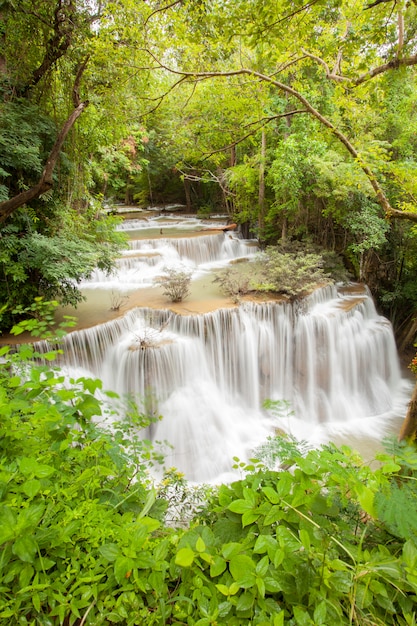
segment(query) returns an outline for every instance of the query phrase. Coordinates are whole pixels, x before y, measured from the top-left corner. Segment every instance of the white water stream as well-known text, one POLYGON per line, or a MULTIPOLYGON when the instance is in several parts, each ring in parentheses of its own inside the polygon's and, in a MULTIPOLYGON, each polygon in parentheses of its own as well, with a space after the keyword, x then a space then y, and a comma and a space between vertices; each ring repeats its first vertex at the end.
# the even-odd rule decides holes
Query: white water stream
MULTIPOLYGON (((205 314, 179 315, 165 309, 139 307, 112 321, 68 334, 64 353, 68 367, 84 369, 103 380, 104 388, 133 396, 141 409, 164 417, 145 433, 156 441, 166 440, 174 447, 166 462, 167 466, 175 466, 191 480, 204 481, 225 479, 231 470, 233 455, 246 460, 256 445, 260 444, 278 428, 312 444, 327 442, 376 441, 397 430, 410 395, 410 383, 402 378, 391 326, 387 320, 378 315, 366 288, 360 294, 326 286, 300 303, 245 303, 235 308, 223 308, 205 314), (269 413, 261 407, 265 399, 289 401, 291 408, 284 416, 269 413)), ((132 241, 130 249, 119 262, 116 273, 109 278, 98 272, 85 287, 91 290, 117 288, 128 293, 150 285, 164 267, 183 265, 194 270, 194 276, 208 275, 212 268, 227 264, 230 260, 255 253, 252 245, 226 233, 180 238, 164 237, 172 224, 157 222, 164 234, 157 239, 144 239, 148 230, 131 224, 142 238, 132 241)), ((182 226, 173 221, 173 229, 182 226)), ((147 225, 155 230, 155 222, 147 225)))

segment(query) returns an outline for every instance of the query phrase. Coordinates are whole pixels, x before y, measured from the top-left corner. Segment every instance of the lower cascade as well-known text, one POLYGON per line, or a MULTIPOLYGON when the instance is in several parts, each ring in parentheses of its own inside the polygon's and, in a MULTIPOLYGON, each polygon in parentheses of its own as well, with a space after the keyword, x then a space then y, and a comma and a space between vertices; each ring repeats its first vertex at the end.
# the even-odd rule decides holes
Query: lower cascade
POLYGON ((145 308, 133 309, 123 317, 96 327, 71 333, 65 339, 65 365, 72 373, 80 371, 102 379, 104 388, 133 398, 142 412, 163 418, 150 426, 144 436, 155 441, 167 441, 173 447, 166 456, 166 465, 175 467, 193 481, 221 481, 231 473, 234 455, 244 460, 253 455, 253 450, 279 429, 312 445, 330 441, 350 443, 352 439, 379 440, 398 429, 398 421, 404 416, 410 392, 410 383, 402 377, 391 325, 376 312, 372 298, 365 289, 360 293, 326 286, 300 302, 245 303, 236 308, 220 309, 210 313, 183 316, 170 311, 145 308), (275 410, 266 410, 263 406, 265 399, 274 402, 275 410))

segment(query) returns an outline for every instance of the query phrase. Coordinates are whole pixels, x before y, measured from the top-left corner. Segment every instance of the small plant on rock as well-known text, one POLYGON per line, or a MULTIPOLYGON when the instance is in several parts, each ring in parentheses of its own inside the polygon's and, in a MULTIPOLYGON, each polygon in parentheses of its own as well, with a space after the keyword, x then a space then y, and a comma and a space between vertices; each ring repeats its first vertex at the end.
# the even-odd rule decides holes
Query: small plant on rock
POLYGON ((192 274, 191 270, 174 268, 164 268, 165 275, 158 278, 156 284, 164 288, 163 295, 167 295, 171 302, 180 302, 186 298, 189 294, 190 285, 192 274))

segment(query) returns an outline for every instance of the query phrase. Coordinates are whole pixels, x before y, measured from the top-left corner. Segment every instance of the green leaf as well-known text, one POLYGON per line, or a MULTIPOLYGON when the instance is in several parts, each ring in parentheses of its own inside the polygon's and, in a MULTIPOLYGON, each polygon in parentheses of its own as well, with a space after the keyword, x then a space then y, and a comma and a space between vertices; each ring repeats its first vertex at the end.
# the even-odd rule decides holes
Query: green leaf
POLYGON ((129 577, 131 572, 133 569, 135 564, 133 559, 125 556, 120 556, 116 558, 114 565, 114 572, 117 582, 121 585, 125 579, 129 577))
POLYGON ((16 526, 17 520, 15 515, 13 511, 7 506, 3 505, 0 509, 0 545, 14 538, 16 534, 16 526))
POLYGON ((20 471, 25 475, 29 476, 30 475, 36 476, 38 478, 45 478, 51 476, 56 470, 51 466, 44 464, 39 464, 35 458, 29 457, 24 457, 20 460, 19 465, 20 471))
POLYGON ((33 595, 32 593, 32 603, 37 613, 40 613, 41 608, 41 604, 40 597, 38 593, 34 593, 33 595))
POLYGON ((217 584, 215 585, 219 592, 225 596, 229 596, 229 587, 223 584, 217 584))
POLYGON ((206 546, 204 540, 200 537, 198 537, 196 544, 196 550, 201 553, 202 551, 203 553, 206 549, 206 546))
POLYGON ((227 567, 227 563, 224 559, 219 556, 215 556, 213 562, 210 566, 210 576, 213 577, 217 576, 223 573, 227 567))
POLYGON ((255 571, 258 576, 264 577, 268 571, 269 563, 270 562, 268 556, 264 556, 256 565, 255 571))
POLYGON ((26 536, 18 537, 13 544, 12 549, 13 553, 20 558, 23 562, 33 563, 38 547, 36 541, 29 535, 24 535, 26 536))
POLYGON ((315 607, 314 612, 314 621, 317 626, 322 626, 320 625, 326 626, 327 624, 327 606, 325 601, 323 600, 315 607))
POLYGON ((175 563, 182 567, 190 567, 194 560, 195 554, 193 550, 189 548, 181 548, 177 553, 175 557, 175 563))
POLYGON ((239 499, 234 501, 227 507, 230 511, 237 513, 242 514, 249 511, 252 511, 253 506, 252 505, 248 500, 243 499, 239 499))
POLYGON ((35 571, 31 564, 27 563, 21 570, 20 574, 19 575, 19 585, 21 589, 25 588, 29 583, 33 576, 35 571))
POLYGON ((26 495, 30 498, 32 498, 39 492, 41 485, 40 481, 37 479, 32 479, 27 481, 22 485, 22 489, 26 495))
POLYGON ((309 615, 308 611, 307 611, 301 607, 295 606, 293 609, 294 613, 294 617, 296 621, 297 626, 311 626, 311 619, 309 615))
POLYGON ((263 486, 262 491, 266 496, 271 503, 274 504, 278 504, 280 501, 280 497, 276 491, 276 490, 270 487, 264 487, 263 486))
POLYGON ((110 562, 114 562, 120 555, 120 550, 117 544, 113 543, 109 543, 107 544, 103 544, 105 545, 99 547, 99 551, 106 560, 110 562))
POLYGON ((255 574, 255 564, 249 556, 245 555, 236 555, 231 558, 229 565, 229 569, 234 581, 244 588, 254 586, 256 577, 255 574))
POLYGON ((265 597, 265 583, 263 579, 264 578, 257 577, 256 580, 256 584, 258 591, 259 595, 263 598, 265 597))
POLYGON ((360 485, 357 489, 359 502, 362 509, 372 517, 376 517, 376 512, 374 504, 374 500, 375 494, 370 488, 364 485, 360 485))
POLYGON ((260 515, 261 514, 251 511, 246 511, 242 516, 242 526, 243 528, 255 522, 259 519, 260 515))
POLYGON ((254 603, 254 597, 252 594, 248 592, 243 592, 239 597, 236 606, 237 611, 245 612, 252 608, 252 607, 254 603))
POLYGON ((306 529, 301 529, 300 528, 299 533, 300 540, 303 546, 307 551, 310 550, 310 545, 311 547, 310 540, 310 536, 306 529))
POLYGON ((264 525, 267 526, 279 521, 284 517, 284 513, 280 506, 276 505, 273 505, 264 520, 264 525))

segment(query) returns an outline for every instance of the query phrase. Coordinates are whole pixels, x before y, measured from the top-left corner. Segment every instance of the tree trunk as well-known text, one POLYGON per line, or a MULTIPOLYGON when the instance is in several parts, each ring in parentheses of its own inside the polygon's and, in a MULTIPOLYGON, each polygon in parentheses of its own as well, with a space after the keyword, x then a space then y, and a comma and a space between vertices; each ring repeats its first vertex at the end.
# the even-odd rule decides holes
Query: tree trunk
POLYGON ((399 440, 416 440, 417 436, 417 382, 416 382, 408 408, 408 410, 399 435, 399 440))
POLYGON ((259 178, 259 185, 258 206, 259 210, 258 215, 259 237, 260 242, 262 242, 264 238, 265 224, 265 169, 266 147, 266 133, 263 127, 261 138, 261 153, 260 157, 259 178))
POLYGON ((183 182, 184 183, 184 187, 186 203, 186 211, 187 213, 191 213, 191 182, 185 176, 183 182))

